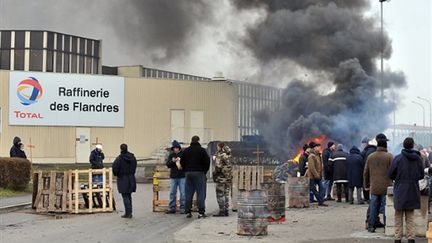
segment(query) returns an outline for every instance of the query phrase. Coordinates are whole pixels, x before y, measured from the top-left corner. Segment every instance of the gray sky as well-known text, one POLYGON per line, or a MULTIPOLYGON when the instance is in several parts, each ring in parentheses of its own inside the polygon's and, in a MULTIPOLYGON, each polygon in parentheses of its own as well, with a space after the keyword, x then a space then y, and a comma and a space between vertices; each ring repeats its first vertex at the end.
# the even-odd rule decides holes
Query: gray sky
MULTIPOLYGON (((165 23, 163 19, 176 17, 175 7, 193 9, 190 3, 172 7, 174 11, 160 11, 155 19, 145 17, 146 9, 141 9, 139 1, 134 1, 138 11, 123 1, 109 0, 95 0, 91 1, 75 0, 0 0, 0 29, 42 29, 55 31, 103 40, 103 65, 123 65, 136 64, 205 76, 212 76, 215 71, 223 71, 226 77, 239 80, 255 81, 264 79, 271 83, 281 85, 296 76, 304 78, 304 72, 290 62, 275 64, 271 63, 261 67, 249 51, 241 47, 237 39, 244 35, 246 27, 252 25, 261 18, 261 13, 239 12, 232 8, 226 7, 228 0, 195 2, 205 2, 211 7, 213 14, 208 17, 199 10, 191 10, 191 18, 181 22, 185 28, 193 23, 196 28, 182 34, 165 23), (293 76, 273 79, 257 75, 257 70, 276 76, 286 76, 286 73, 277 73, 279 64, 290 67, 283 72, 292 69, 293 76), (143 31, 119 31, 119 26, 133 26, 142 23, 143 31), (145 42, 144 49, 132 43, 145 42), (156 34, 165 39, 156 40, 152 37, 156 34), (125 13, 126 18, 116 16, 120 13, 125 13), (168 28, 170 32, 163 33, 162 28, 168 28), (163 45, 175 46, 167 49, 163 45), (198 18, 200 22, 192 22, 198 18), (176 58, 168 58, 174 54, 176 58)), ((393 43, 393 54, 390 60, 385 60, 385 68, 403 71, 407 78, 408 87, 396 91, 404 97, 398 102, 399 107, 396 113, 396 123, 422 125, 422 115, 421 108, 411 102, 418 96, 425 97, 432 101, 432 50, 431 46, 432 36, 432 0, 393 0, 384 4, 385 27, 393 43)), ((379 19, 379 0, 371 0, 372 7, 369 14, 379 19)), ((429 124, 429 106, 424 102, 426 110, 426 123, 429 124)))

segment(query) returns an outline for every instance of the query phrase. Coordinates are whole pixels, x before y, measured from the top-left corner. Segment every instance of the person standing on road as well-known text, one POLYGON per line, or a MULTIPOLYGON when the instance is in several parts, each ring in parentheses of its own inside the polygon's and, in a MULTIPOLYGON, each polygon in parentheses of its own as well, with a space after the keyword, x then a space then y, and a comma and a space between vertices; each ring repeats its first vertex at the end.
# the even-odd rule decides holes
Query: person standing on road
POLYGON ((364 204, 362 197, 363 178, 364 162, 363 158, 360 154, 360 150, 355 146, 350 149, 350 153, 347 158, 347 172, 349 191, 349 200, 350 204, 354 204, 354 188, 357 192, 357 204, 364 204))
POLYGON ((123 199, 125 210, 125 214, 120 217, 124 218, 132 218, 132 193, 136 191, 136 181, 135 174, 137 165, 137 161, 133 153, 129 153, 127 144, 120 144, 120 154, 115 160, 112 167, 113 173, 117 178, 117 188, 123 199))
POLYGON ((170 193, 169 208, 166 214, 176 214, 177 191, 177 187, 180 193, 180 211, 183 215, 185 208, 185 173, 182 167, 180 162, 180 158, 182 153, 180 144, 175 139, 172 143, 171 151, 166 162, 166 166, 170 169, 170 193))
MULTIPOLYGON (((366 163, 366 161, 369 155, 376 151, 377 147, 377 141, 374 139, 368 141, 368 138, 364 137, 362 141, 362 146, 364 146, 363 151, 362 149, 361 156, 362 156, 364 161, 364 166, 366 163)), ((363 195, 366 202, 369 203, 370 199, 370 194, 368 189, 363 187, 363 195)), ((364 168, 363 169, 364 171, 364 168)))
POLYGON ((314 142, 310 142, 309 144, 309 148, 307 150, 309 154, 308 159, 308 168, 307 173, 306 173, 310 180, 310 189, 313 193, 315 197, 318 201, 318 205, 321 206, 328 206, 328 205, 324 203, 324 200, 321 193, 319 192, 323 192, 324 188, 321 182, 322 174, 322 163, 321 158, 319 153, 321 145, 314 142), (317 191, 317 185, 319 189, 317 191))
POLYGON ((369 189, 370 193, 370 197, 368 223, 368 232, 374 233, 377 226, 377 220, 380 210, 383 214, 383 221, 385 226, 385 209, 387 189, 388 186, 391 185, 391 181, 388 175, 388 170, 390 167, 392 159, 392 155, 387 152, 387 139, 382 138, 378 138, 377 134, 377 151, 368 156, 366 163, 364 173, 364 187, 369 189))
POLYGON ((329 160, 331 156, 335 151, 336 149, 336 145, 334 142, 330 141, 327 143, 327 147, 323 152, 322 157, 324 168, 324 178, 325 196, 324 200, 326 201, 330 201, 334 200, 331 195, 331 193, 333 185, 333 169, 329 160))
POLYGON ((16 136, 13 140, 13 144, 10 150, 10 157, 21 158, 22 158, 26 159, 27 157, 24 151, 24 146, 22 143, 20 138, 16 136))
POLYGON ((210 159, 205 149, 201 147, 201 145, 199 142, 200 138, 197 136, 193 136, 191 140, 190 146, 184 150, 181 156, 181 165, 185 172, 185 188, 186 198, 185 213, 187 214, 187 218, 191 218, 192 216, 191 212, 193 196, 196 192, 198 203, 198 218, 206 217, 205 212, 206 184, 206 173, 208 172, 210 164, 210 159))
POLYGON ((230 191, 232 180, 232 167, 230 159, 231 157, 231 150, 228 146, 223 143, 217 143, 217 151, 214 157, 215 159, 215 169, 213 173, 213 179, 216 184, 216 196, 219 207, 219 213, 212 215, 218 217, 225 216, 229 216, 229 199, 230 191))
POLYGON ((337 202, 341 202, 342 192, 342 187, 343 189, 343 193, 345 197, 345 202, 349 202, 348 187, 348 180, 347 175, 346 160, 349 154, 344 151, 343 150, 343 146, 342 144, 338 144, 336 150, 331 156, 329 159, 330 165, 331 168, 332 166, 333 174, 333 181, 336 186, 337 198, 337 202))
MULTIPOLYGON (((104 168, 103 161, 105 157, 103 152, 102 151, 102 145, 98 143, 93 151, 92 150, 89 159, 89 161, 91 165, 91 169, 100 169, 104 168)), ((102 175, 100 174, 96 174, 98 175, 93 175, 93 182, 97 184, 102 184, 102 175)))
POLYGON ((394 181, 394 197, 395 219, 395 243, 400 243, 403 235, 403 217, 405 216, 407 238, 409 243, 415 243, 415 232, 414 209, 420 209, 420 194, 419 183, 418 181, 424 177, 423 164, 421 156, 418 151, 413 150, 414 144, 413 138, 408 137, 404 140, 403 145, 404 149, 393 160, 387 175, 394 181))

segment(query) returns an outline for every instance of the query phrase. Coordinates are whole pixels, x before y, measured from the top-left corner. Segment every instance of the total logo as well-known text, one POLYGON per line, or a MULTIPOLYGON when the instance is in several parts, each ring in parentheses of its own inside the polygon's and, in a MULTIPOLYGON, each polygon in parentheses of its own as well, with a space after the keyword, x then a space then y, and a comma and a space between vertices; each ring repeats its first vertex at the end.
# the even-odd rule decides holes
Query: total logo
MULTIPOLYGON (((17 89, 17 96, 20 101, 21 105, 28 106, 37 103, 42 97, 43 91, 42 87, 37 79, 33 77, 28 78, 23 80, 18 84, 17 89)), ((43 119, 42 115, 39 113, 26 112, 18 111, 14 111, 16 118, 29 119, 43 119)))
POLYGON ((32 77, 23 80, 18 84, 17 89, 17 94, 18 98, 23 105, 27 106, 36 103, 41 99, 43 92, 42 88, 39 82, 36 78, 32 77))

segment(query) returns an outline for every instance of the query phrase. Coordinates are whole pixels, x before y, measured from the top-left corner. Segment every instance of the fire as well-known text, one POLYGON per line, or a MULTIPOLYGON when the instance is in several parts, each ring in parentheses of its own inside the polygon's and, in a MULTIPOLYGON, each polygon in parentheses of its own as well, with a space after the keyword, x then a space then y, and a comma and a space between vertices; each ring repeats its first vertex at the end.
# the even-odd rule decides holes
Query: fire
MULTIPOLYGON (((325 135, 321 135, 319 136, 311 139, 306 143, 309 143, 313 141, 313 142, 321 144, 321 149, 320 153, 322 153, 322 149, 323 147, 322 143, 325 139, 326 141, 326 137, 325 135)), ((296 156, 295 156, 293 160, 297 162, 298 164, 300 159, 300 158, 303 152, 303 149, 299 149, 296 156)))

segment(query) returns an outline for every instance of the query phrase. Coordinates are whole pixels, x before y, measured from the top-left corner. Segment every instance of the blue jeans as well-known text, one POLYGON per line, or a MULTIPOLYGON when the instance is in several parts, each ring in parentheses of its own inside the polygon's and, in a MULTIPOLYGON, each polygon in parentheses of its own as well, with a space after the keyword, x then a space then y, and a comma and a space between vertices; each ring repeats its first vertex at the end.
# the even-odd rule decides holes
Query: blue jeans
POLYGON ((125 215, 131 215, 132 213, 132 200, 131 193, 123 193, 121 194, 123 199, 125 210, 125 215))
POLYGON ((380 195, 370 194, 370 200, 369 207, 368 212, 369 210, 368 221, 368 227, 373 228, 375 228, 377 218, 378 218, 379 213, 383 213, 383 221, 384 225, 386 223, 385 210, 386 199, 386 195, 380 195))
POLYGON ((185 179, 184 177, 182 178, 171 178, 170 181, 170 193, 169 210, 174 211, 176 211, 177 190, 177 186, 178 187, 180 194, 180 208, 183 212, 185 208, 185 179))
POLYGON ((324 188, 322 182, 321 184, 321 179, 310 179, 310 189, 320 205, 321 204, 323 203, 323 196, 324 188), (317 189, 317 185, 319 189, 318 191, 317 189))
POLYGON ((197 194, 198 207, 198 211, 201 215, 205 213, 205 209, 206 187, 206 176, 204 172, 194 171, 190 171, 192 172, 186 172, 185 188, 186 200, 185 209, 185 213, 190 213, 191 211, 192 206, 193 196, 196 191, 197 194))
POLYGON ((324 183, 325 193, 324 198, 328 198, 326 199, 332 198, 331 192, 333 184, 333 180, 324 180, 323 185, 324 183))
POLYGON ((99 175, 94 175, 92 176, 92 180, 93 184, 95 184, 102 185, 103 181, 103 179, 102 174, 97 174, 99 175))

